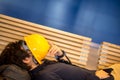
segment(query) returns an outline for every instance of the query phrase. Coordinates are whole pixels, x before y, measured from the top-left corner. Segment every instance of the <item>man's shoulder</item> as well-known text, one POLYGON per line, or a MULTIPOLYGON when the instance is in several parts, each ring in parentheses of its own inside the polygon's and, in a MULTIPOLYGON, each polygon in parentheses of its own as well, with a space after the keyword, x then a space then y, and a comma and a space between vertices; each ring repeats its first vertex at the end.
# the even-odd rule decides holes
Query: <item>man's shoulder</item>
POLYGON ((30 77, 27 71, 22 69, 19 67, 15 65, 3 65, 1 66, 0 67, 0 75, 5 76, 3 77, 8 77, 15 80, 30 80, 30 77))

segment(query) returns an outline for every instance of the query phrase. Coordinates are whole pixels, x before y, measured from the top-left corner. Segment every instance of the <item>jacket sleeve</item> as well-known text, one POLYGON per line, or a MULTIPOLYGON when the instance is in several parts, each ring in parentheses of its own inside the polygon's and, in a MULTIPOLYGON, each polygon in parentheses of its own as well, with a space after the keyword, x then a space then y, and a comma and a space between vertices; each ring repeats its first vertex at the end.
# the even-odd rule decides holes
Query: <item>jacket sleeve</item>
POLYGON ((41 72, 33 78, 35 79, 33 80, 64 80, 60 78, 60 76, 55 73, 51 72, 42 72, 41 74, 41 72))

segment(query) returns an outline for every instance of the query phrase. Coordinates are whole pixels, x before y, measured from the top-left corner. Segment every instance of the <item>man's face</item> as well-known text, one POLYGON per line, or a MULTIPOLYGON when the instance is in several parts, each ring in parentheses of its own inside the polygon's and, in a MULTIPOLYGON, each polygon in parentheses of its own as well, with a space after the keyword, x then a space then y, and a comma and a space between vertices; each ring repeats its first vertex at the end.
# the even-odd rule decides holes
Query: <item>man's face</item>
POLYGON ((32 66, 33 63, 37 64, 37 62, 33 56, 32 53, 24 41, 23 40, 21 48, 26 52, 27 52, 28 55, 29 53, 29 57, 27 57, 22 61, 29 66, 32 66))
POLYGON ((27 54, 29 54, 29 57, 25 57, 27 58, 23 59, 23 63, 25 63, 29 68, 30 66, 30 70, 34 64, 35 64, 33 54, 32 56, 31 50, 30 52, 28 49, 27 54))

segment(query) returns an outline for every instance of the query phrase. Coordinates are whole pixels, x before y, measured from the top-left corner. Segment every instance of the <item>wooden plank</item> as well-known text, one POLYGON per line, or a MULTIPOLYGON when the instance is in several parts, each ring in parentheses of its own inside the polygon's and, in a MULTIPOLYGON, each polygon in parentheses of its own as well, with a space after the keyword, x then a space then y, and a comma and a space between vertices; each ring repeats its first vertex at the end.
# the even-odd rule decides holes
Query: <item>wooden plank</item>
POLYGON ((101 48, 106 49, 112 52, 120 53, 120 50, 119 49, 115 49, 115 48, 104 45, 101 46, 103 47, 101 48))
POLYGON ((120 61, 120 57, 113 56, 106 54, 102 54, 102 56, 106 57, 108 59, 115 61, 120 61))
POLYGON ((116 48, 120 49, 120 46, 118 45, 106 42, 103 42, 104 45, 106 45, 116 48))
POLYGON ((10 38, 2 36, 0 36, 0 41, 3 41, 12 42, 17 40, 10 38))
POLYGON ((110 52, 112 51, 102 49, 101 52, 101 56, 102 54, 102 53, 114 56, 119 57, 120 57, 120 53, 110 52))
POLYGON ((0 30, 0 35, 2 35, 10 37, 17 40, 23 40, 23 36, 19 36, 15 34, 5 32, 1 31, 0 30))

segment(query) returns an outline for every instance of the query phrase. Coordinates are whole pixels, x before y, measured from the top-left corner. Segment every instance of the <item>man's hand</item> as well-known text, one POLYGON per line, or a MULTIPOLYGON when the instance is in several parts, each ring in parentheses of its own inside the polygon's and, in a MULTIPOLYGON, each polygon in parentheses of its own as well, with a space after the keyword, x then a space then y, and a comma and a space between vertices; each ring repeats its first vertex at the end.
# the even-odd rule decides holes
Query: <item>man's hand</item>
POLYGON ((95 73, 97 77, 101 78, 99 79, 104 79, 110 77, 108 73, 102 70, 98 71, 95 72, 97 73, 95 73))
POLYGON ((49 51, 48 50, 48 55, 51 56, 61 56, 63 54, 60 48, 51 42, 48 43, 52 46, 51 47, 49 51))

